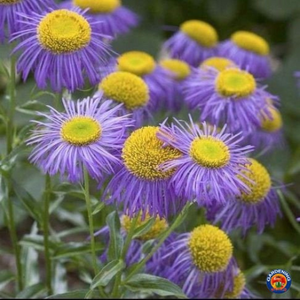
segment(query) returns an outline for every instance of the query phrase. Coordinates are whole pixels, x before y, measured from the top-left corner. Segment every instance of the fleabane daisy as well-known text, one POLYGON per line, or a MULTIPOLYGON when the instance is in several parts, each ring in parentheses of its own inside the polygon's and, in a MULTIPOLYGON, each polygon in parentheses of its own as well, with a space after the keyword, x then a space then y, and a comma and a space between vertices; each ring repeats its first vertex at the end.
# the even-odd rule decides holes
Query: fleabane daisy
POLYGON ((248 179, 244 176, 239 175, 240 179, 248 186, 249 190, 247 193, 241 191, 241 195, 232 199, 227 199, 228 201, 223 205, 212 205, 208 210, 208 216, 213 216, 212 220, 216 223, 220 222, 222 229, 228 232, 234 229, 241 229, 242 233, 244 234, 251 228, 256 226, 258 232, 261 233, 264 231, 266 225, 274 226, 277 216, 281 214, 280 211, 278 196, 274 187, 272 187, 272 181, 269 173, 265 167, 255 159, 250 159, 251 164, 247 165, 248 170, 247 175, 248 179))
POLYGON ((209 299, 214 297, 218 292, 222 297, 227 290, 232 290, 233 286, 234 275, 233 271, 236 265, 233 255, 233 246, 227 234, 218 228, 209 224, 196 227, 192 232, 181 234, 165 248, 166 253, 162 258, 163 260, 172 257, 174 258, 172 265, 165 274, 166 278, 180 286, 185 294, 189 297, 194 298, 200 297, 209 299), (223 279, 226 278, 225 285, 223 279))
POLYGON ((270 99, 276 103, 278 98, 266 91, 266 86, 259 86, 252 74, 238 68, 227 68, 221 71, 211 69, 211 71, 204 74, 200 70, 190 77, 185 86, 184 93, 185 101, 191 109, 196 109, 201 111, 201 121, 207 121, 214 125, 221 126, 227 124, 229 131, 234 133, 242 131, 244 135, 255 131, 261 124, 263 115, 270 116, 266 99, 270 99))
POLYGON ((20 14, 30 14, 34 12, 39 13, 43 12, 45 9, 54 8, 56 5, 53 0, 34 0, 36 1, 28 0, 0 0, 0 42, 3 42, 6 38, 11 39, 12 34, 16 32, 22 28, 22 26, 19 21, 21 18, 20 14))
POLYGON ((223 71, 228 68, 236 67, 235 63, 231 60, 223 57, 214 56, 205 60, 201 63, 199 67, 201 71, 205 72, 209 72, 211 70, 215 70, 220 72, 223 71))
POLYGON ((127 8, 123 6, 121 0, 68 0, 61 4, 61 7, 70 9, 76 7, 84 10, 88 9, 88 14, 94 21, 98 21, 97 27, 99 32, 108 35, 115 37, 118 35, 124 34, 130 31, 130 29, 138 25, 139 19, 137 15, 127 8))
POLYGON ((77 9, 71 10, 62 9, 41 13, 43 14, 22 15, 22 19, 21 24, 25 27, 16 33, 14 39, 21 38, 22 42, 17 45, 14 51, 21 51, 17 64, 18 71, 23 73, 23 77, 24 81, 33 70, 37 86, 42 89, 46 89, 48 83, 55 92, 60 92, 65 88, 71 91, 82 88, 87 78, 91 84, 97 84, 99 80, 98 70, 100 66, 106 64, 110 51, 110 47, 102 41, 104 37, 110 38, 99 33, 96 29, 97 22, 88 17, 85 13, 77 9))
POLYGON ((112 100, 117 105, 124 103, 120 108, 122 114, 126 114, 131 113, 132 116, 135 122, 135 127, 141 127, 144 123, 151 115, 149 111, 149 90, 147 85, 143 79, 131 73, 127 72, 118 71, 110 74, 103 79, 99 85, 99 90, 96 95, 103 93, 104 98, 112 100))
POLYGON ((178 58, 185 61, 194 67, 198 67, 204 60, 217 54, 218 35, 215 29, 209 24, 205 22, 198 20, 188 20, 181 24, 178 32, 165 42, 163 47, 169 54, 173 58, 178 58))
POLYGON ((29 145, 33 145, 34 147, 29 159, 33 163, 40 167, 44 173, 54 175, 58 173, 62 176, 66 175, 69 181, 74 182, 81 181, 83 173, 83 168, 86 168, 91 177, 99 181, 107 174, 113 174, 116 166, 121 165, 120 154, 126 135, 127 128, 131 126, 131 122, 127 116, 116 116, 119 107, 111 108, 111 101, 106 101, 100 105, 100 99, 92 98, 87 98, 81 101, 63 100, 65 112, 59 112, 50 106, 50 114, 39 113, 46 120, 38 121, 33 121, 37 126, 28 142, 29 145))
POLYGON ((123 166, 108 184, 103 196, 110 203, 115 203, 123 207, 123 211, 131 217, 141 210, 142 214, 146 212, 151 216, 159 215, 161 217, 176 213, 184 204, 179 201, 174 192, 173 188, 170 184, 172 176, 176 169, 170 169, 166 171, 161 170, 160 167, 163 163, 181 156, 181 152, 171 146, 163 147, 163 142, 156 137, 160 127, 150 126, 146 126, 132 132, 125 142, 122 151, 123 166))
POLYGON ((176 170, 172 179, 176 194, 184 197, 190 201, 196 200, 199 205, 209 204, 214 199, 220 203, 225 203, 229 197, 240 195, 241 191, 247 192, 248 187, 239 176, 247 178, 246 167, 249 162, 246 156, 249 152, 253 150, 253 146, 238 146, 242 139, 240 134, 235 135, 225 132, 226 126, 219 131, 215 126, 211 126, 204 123, 200 126, 191 120, 189 125, 186 121, 179 121, 175 119, 175 122, 169 127, 164 124, 161 127, 158 136, 165 144, 173 147, 182 153, 181 156, 170 160, 162 165, 162 170, 176 170))
POLYGON ((168 103, 172 102, 173 95, 172 88, 172 80, 170 77, 170 72, 158 65, 152 56, 144 52, 138 51, 131 51, 125 53, 118 57, 116 67, 117 70, 132 73, 140 77, 145 81, 148 86, 150 92, 150 96, 149 107, 152 111, 156 111, 162 108, 167 107, 168 103))
POLYGON ((237 65, 253 74, 257 78, 268 78, 271 74, 271 67, 269 54, 270 50, 269 46, 265 39, 258 35, 254 33, 246 31, 237 31, 231 35, 230 39, 221 43, 219 51, 220 55, 227 57, 237 63, 237 65))
POLYGON ((166 106, 165 108, 169 111, 173 111, 177 112, 181 109, 184 103, 183 94, 183 88, 187 79, 191 76, 192 72, 192 68, 185 62, 181 60, 177 59, 165 59, 160 61, 160 65, 165 69, 170 72, 169 76, 172 80, 172 84, 173 96, 167 98, 166 106))

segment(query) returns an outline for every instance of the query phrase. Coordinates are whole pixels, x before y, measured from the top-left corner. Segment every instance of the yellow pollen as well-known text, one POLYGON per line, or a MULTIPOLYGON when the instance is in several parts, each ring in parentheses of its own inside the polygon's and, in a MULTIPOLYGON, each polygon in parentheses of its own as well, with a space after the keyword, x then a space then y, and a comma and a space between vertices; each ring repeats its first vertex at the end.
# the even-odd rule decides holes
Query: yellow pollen
POLYGON ((181 32, 185 33, 188 36, 202 46, 210 48, 215 46, 218 42, 218 36, 216 30, 209 24, 205 22, 197 20, 191 20, 184 22, 180 27, 181 32))
POLYGON ((245 71, 238 69, 227 69, 220 72, 217 77, 215 83, 215 87, 217 92, 221 95, 225 97, 235 97, 239 98, 246 97, 250 95, 255 91, 256 87, 256 82, 253 76, 249 73, 245 71))
POLYGON ((60 134, 62 139, 67 142, 73 145, 78 146, 83 146, 88 145, 97 141, 101 136, 102 131, 101 126, 98 121, 90 117, 82 116, 76 116, 67 121, 63 123, 60 134))
POLYGON ((201 69, 206 69, 213 68, 220 72, 230 67, 235 67, 235 63, 232 61, 228 59, 221 57, 213 57, 205 60, 200 66, 201 69))
POLYGON ((200 165, 207 168, 220 168, 228 164, 230 158, 230 154, 229 149, 224 142, 213 137, 196 137, 192 142, 190 146, 190 155, 195 162, 200 165))
POLYGON ((15 4, 21 2, 21 0, 0 0, 0 5, 4 5, 15 4))
POLYGON ((253 159, 250 159, 251 164, 248 164, 246 167, 250 172, 243 171, 244 175, 250 180, 248 180, 241 176, 238 176, 241 181, 242 181, 249 187, 250 191, 249 193, 242 192, 242 194, 239 199, 244 202, 250 204, 255 204, 263 201, 269 192, 271 188, 271 179, 269 174, 265 167, 257 161, 253 159))
POLYGON ((160 64, 161 66, 169 71, 173 72, 174 74, 175 79, 179 81, 186 79, 190 74, 191 72, 190 66, 186 63, 183 61, 176 59, 167 59, 160 62, 160 64))
POLYGON ((240 270, 239 273, 234 277, 233 284, 233 290, 231 291, 227 291, 224 296, 225 299, 240 299, 240 296, 244 289, 246 284, 246 279, 244 275, 240 270))
POLYGON ((148 102, 149 98, 149 92, 148 87, 144 81, 139 77, 131 73, 125 72, 116 72, 111 74, 104 78, 102 82, 100 83, 99 88, 103 90, 105 96, 108 98, 120 103, 123 103, 126 108, 132 110, 145 106, 148 102))
POLYGON ((81 9, 85 9, 89 8, 89 12, 97 14, 98 13, 110 13, 114 11, 116 9, 121 6, 121 1, 119 0, 73 0, 73 4, 76 6, 80 7, 81 9))
MULTIPOLYGON (((154 222, 149 231, 146 233, 140 236, 139 239, 145 241, 157 238, 168 226, 168 224, 165 218, 160 219, 159 217, 156 217, 154 222)), ((126 215, 123 215, 122 220, 122 225, 127 233, 130 229, 132 222, 133 219, 126 215)), ((148 222, 151 217, 149 216, 148 212, 143 220, 141 215, 140 217, 139 215, 136 226, 138 227, 143 225, 148 222)))
POLYGON ((269 47, 268 43, 261 37, 251 32, 243 31, 236 31, 231 37, 231 41, 237 45, 239 47, 245 50, 247 50, 263 56, 268 55, 270 50, 269 47))
POLYGON ((126 167, 132 174, 139 178, 152 181, 157 180, 163 180, 168 178, 176 171, 173 169, 165 171, 160 169, 160 165, 170 160, 175 159, 181 156, 181 153, 177 150, 170 146, 163 147, 163 142, 156 137, 158 130, 159 132, 159 127, 147 126, 136 130, 129 136, 125 142, 122 153, 123 160, 126 167))
POLYGON ((77 13, 66 9, 56 10, 49 13, 41 20, 38 26, 37 31, 38 39, 42 47, 51 52, 57 54, 69 53, 77 51, 87 46, 91 39, 91 28, 89 23, 84 17, 77 13))
POLYGON ((281 129, 282 127, 283 122, 282 119, 280 112, 275 108, 271 106, 268 109, 271 115, 271 118, 265 114, 262 120, 262 124, 261 127, 264 131, 269 132, 275 132, 281 129))
POLYGON ((214 226, 210 225, 202 225, 195 228, 191 233, 190 238, 188 244, 192 257, 194 263, 202 272, 213 273, 220 272, 226 269, 231 258, 233 253, 233 247, 231 242, 226 233, 218 228, 214 226))
POLYGON ((124 71, 132 73, 138 76, 143 76, 149 74, 153 72, 156 66, 156 63, 152 56, 144 52, 136 51, 132 51, 125 53, 118 58, 118 68, 120 71, 124 71))

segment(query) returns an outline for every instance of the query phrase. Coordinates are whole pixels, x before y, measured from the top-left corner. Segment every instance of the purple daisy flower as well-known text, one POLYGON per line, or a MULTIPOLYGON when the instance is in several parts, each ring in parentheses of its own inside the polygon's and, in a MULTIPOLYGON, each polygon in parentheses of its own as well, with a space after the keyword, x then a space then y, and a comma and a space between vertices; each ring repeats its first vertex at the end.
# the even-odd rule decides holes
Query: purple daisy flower
POLYGON ((199 67, 201 71, 201 76, 202 74, 205 78, 205 73, 210 72, 211 72, 212 69, 214 74, 216 71, 220 72, 225 70, 226 69, 236 67, 236 64, 231 60, 223 57, 215 56, 213 57, 211 57, 203 61, 199 67))
POLYGON ((250 191, 247 193, 242 192, 240 196, 233 199, 227 199, 228 201, 224 205, 212 204, 207 210, 207 214, 208 218, 215 223, 221 223, 221 228, 227 232, 229 232, 235 229, 241 229, 244 236, 248 230, 256 225, 258 233, 262 233, 266 225, 274 226, 277 216, 281 215, 278 197, 276 191, 272 186, 270 175, 263 165, 251 158, 251 164, 247 166, 248 170, 247 175, 249 179, 240 177, 243 182, 248 185, 250 191))
POLYGON ((122 150, 123 166, 115 175, 109 183, 103 195, 104 199, 109 203, 115 203, 122 206, 124 212, 130 216, 134 215, 138 212, 147 213, 151 216, 157 215, 164 217, 177 212, 181 209, 185 203, 176 197, 172 184, 170 184, 172 176, 175 171, 174 169, 164 171, 160 169, 160 165, 165 162, 181 156, 179 151, 169 146, 163 148, 163 142, 156 137, 160 127, 148 126, 135 130, 127 139, 122 150))
POLYGON ((263 79, 268 77, 272 74, 269 53, 270 51, 268 43, 261 37, 251 32, 243 31, 238 31, 231 35, 230 40, 225 41, 220 44, 219 51, 219 55, 227 57, 237 63, 242 69, 246 70, 252 74, 257 78, 261 78, 263 79))
POLYGON ((152 111, 156 111, 167 106, 167 103, 171 103, 173 101, 172 78, 170 78, 170 72, 166 70, 156 63, 152 56, 144 52, 136 51, 131 51, 126 53, 125 53, 118 58, 116 68, 121 71, 129 72, 141 77, 145 81, 148 86, 150 93, 149 109, 152 111))
POLYGON ((210 25, 202 21, 196 20, 190 20, 185 22, 180 26, 180 30, 176 33, 168 40, 164 44, 164 49, 169 53, 172 58, 177 58, 185 61, 194 67, 198 67, 204 60, 217 54, 218 50, 217 43, 218 45, 218 36, 216 30, 210 25))
POLYGON ((74 0, 72 1, 66 1, 61 4, 62 8, 72 9, 73 8, 88 9, 88 14, 94 21, 98 21, 97 27, 99 32, 111 36, 116 37, 117 35, 124 34, 130 31, 130 29, 137 26, 139 22, 139 17, 129 9, 123 6, 121 0, 103 0, 99 1, 89 0, 74 0))
POLYGON ((22 38, 22 43, 21 41, 14 51, 22 51, 17 64, 18 71, 23 73, 23 79, 26 80, 30 71, 34 72, 35 77, 38 87, 42 89, 46 88, 48 81, 55 92, 59 92, 66 88, 71 91, 83 87, 86 76, 92 84, 97 84, 99 80, 98 70, 100 65, 105 63, 110 51, 110 47, 102 41, 105 36, 97 32, 96 27, 98 23, 87 17, 83 12, 78 9, 71 10, 61 9, 41 14, 21 15, 23 19, 19 22, 25 27, 14 35, 14 39, 18 38, 22 38))
POLYGON ((201 111, 201 121, 207 121, 215 125, 220 126, 227 124, 229 131, 234 133, 242 131, 244 135, 256 131, 257 127, 261 126, 263 116, 270 116, 267 99, 271 100, 274 102, 278 101, 277 97, 272 95, 266 91, 266 86, 262 87, 258 85, 253 76, 248 72, 235 68, 228 68, 220 72, 211 68, 210 72, 205 72, 198 70, 188 81, 184 89, 185 101, 191 109, 197 109, 201 111))
POLYGON ((21 29, 22 27, 19 21, 20 19, 20 14, 30 14, 33 12, 39 13, 43 12, 46 8, 54 8, 56 5, 53 0, 38 0, 34 1, 30 0, 1 0, 0 3, 0 42, 4 42, 6 36, 9 40, 14 33, 21 29))
POLYGON ((176 194, 184 197, 190 201, 196 199, 198 204, 201 205, 210 203, 212 199, 217 199, 218 202, 223 203, 227 202, 228 197, 239 195, 242 191, 246 192, 248 187, 237 175, 247 176, 244 172, 246 166, 249 162, 246 156, 253 148, 252 146, 239 147, 242 138, 240 134, 235 135, 225 132, 226 126, 219 132, 216 128, 203 123, 203 129, 200 129, 199 125, 193 123, 192 119, 190 118, 191 125, 184 121, 179 121, 175 119, 176 123, 168 127, 164 124, 161 127, 158 136, 162 141, 178 150, 183 154, 180 157, 170 160, 162 165, 163 170, 170 170, 177 169, 172 179, 175 189, 176 194))
POLYGON ((222 298, 226 291, 232 290, 234 275, 233 271, 236 267, 236 263, 232 255, 233 251, 233 247, 231 242, 225 232, 214 226, 210 225, 202 225, 197 227, 191 232, 178 235, 177 239, 166 247, 166 254, 161 259, 168 259, 170 256, 174 258, 172 265, 165 274, 166 278, 180 286, 185 294, 190 298, 197 298, 208 299, 217 295, 222 298), (224 282, 224 277, 227 280, 224 282))
POLYGON ((172 80, 172 84, 173 96, 170 92, 170 96, 166 100, 165 107, 167 111, 171 111, 178 112, 182 107, 184 103, 183 90, 183 86, 184 88, 186 82, 191 75, 192 71, 191 67, 185 62, 177 59, 165 59, 160 62, 160 64, 166 71, 170 72, 169 76, 172 80))
POLYGON ((149 110, 149 90, 147 84, 143 80, 143 79, 129 72, 124 72, 118 71, 112 73, 105 77, 101 82, 99 86, 99 90, 96 94, 96 97, 99 93, 103 94, 105 99, 110 99, 117 105, 123 102, 123 106, 120 107, 120 114, 122 115, 130 113, 132 117, 135 122, 135 127, 138 128, 142 126, 146 120, 150 118, 151 114, 149 110))
POLYGON ((32 136, 28 141, 28 145, 35 145, 29 160, 39 166, 43 172, 52 175, 59 173, 63 176, 66 174, 69 181, 74 182, 81 181, 84 167, 92 177, 100 181, 105 174, 112 174, 115 170, 115 166, 121 164, 120 155, 120 151, 123 145, 127 128, 131 126, 128 116, 123 116, 117 117, 116 114, 118 107, 110 108, 111 102, 107 101, 100 105, 100 99, 92 98, 88 98, 81 101, 74 102, 74 101, 63 100, 65 112, 59 112, 50 106, 50 114, 39 113, 40 116, 45 117, 47 121, 32 121, 38 125, 34 131, 32 136))

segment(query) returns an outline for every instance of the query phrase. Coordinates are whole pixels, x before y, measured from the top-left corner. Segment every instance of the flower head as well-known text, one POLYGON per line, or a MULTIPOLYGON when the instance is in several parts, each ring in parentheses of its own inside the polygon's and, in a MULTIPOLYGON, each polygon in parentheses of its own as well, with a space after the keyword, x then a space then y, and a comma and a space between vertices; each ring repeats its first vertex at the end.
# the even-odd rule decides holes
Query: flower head
POLYGON ((88 98, 78 102, 63 100, 65 112, 60 113, 50 106, 50 114, 41 114, 47 121, 32 121, 38 124, 32 136, 28 141, 28 145, 35 145, 29 160, 37 165, 46 173, 53 175, 60 172, 61 176, 66 175, 70 181, 75 182, 82 180, 83 168, 86 168, 90 175, 97 180, 101 180, 105 174, 112 174, 115 170, 115 166, 121 164, 120 153, 125 138, 126 130, 131 124, 127 116, 116 117, 117 108, 110 108, 111 101, 108 101, 100 105, 100 98, 88 98))
POLYGON ((53 90, 58 92, 65 88, 71 91, 84 86, 85 77, 87 77, 91 84, 96 84, 99 79, 97 68, 106 61, 109 51, 109 46, 102 41, 104 36, 96 31, 96 22, 92 20, 79 10, 71 10, 61 9, 42 14, 26 15, 22 15, 23 21, 19 21, 26 27, 15 34, 15 38, 22 38, 23 41, 15 48, 15 51, 22 51, 18 61, 18 71, 23 73, 23 79, 26 80, 30 71, 34 72, 35 77, 38 87, 44 89, 49 81, 53 90))
POLYGON ((209 203, 214 199, 221 203, 226 202, 228 197, 239 195, 241 190, 247 192, 247 185, 238 177, 239 173, 244 175, 245 166, 249 163, 245 155, 252 150, 251 146, 240 147, 241 136, 225 133, 226 126, 220 132, 216 128, 203 123, 203 127, 201 128, 191 120, 191 125, 183 121, 179 121, 175 120, 175 124, 172 124, 170 128, 163 124, 159 132, 158 137, 168 145, 173 147, 182 153, 182 156, 175 158, 164 163, 162 167, 165 171, 177 169, 172 179, 177 194, 191 201, 196 199, 199 205, 209 203))
POLYGON ((138 212, 147 213, 151 216, 156 215, 163 217, 171 213, 175 213, 181 204, 176 197, 170 184, 170 180, 176 169, 171 169, 164 171, 160 169, 160 165, 165 162, 181 156, 179 151, 170 146, 163 147, 163 142, 156 137, 159 127, 147 126, 136 130, 128 137, 122 150, 123 168, 113 177, 104 193, 104 197, 108 198, 108 202, 115 202, 122 205, 125 212, 131 217, 138 212))
POLYGON ((196 20, 190 20, 181 24, 179 31, 168 40, 165 42, 164 47, 170 54, 174 58, 178 58, 185 61, 194 67, 198 67, 200 63, 209 57, 215 56, 217 52, 218 35, 214 28, 210 25, 202 21, 196 20))
POLYGON ((6 38, 10 39, 15 32, 22 29, 22 25, 19 21, 22 19, 21 14, 32 14, 33 12, 38 13, 42 13, 45 9, 54 8, 56 6, 53 0, 38 0, 34 1, 28 0, 1 0, 0 3, 0 42, 3 42, 6 38))
POLYGON ((97 21, 97 29, 100 33, 115 37, 115 36, 129 32, 131 28, 136 27, 139 21, 138 16, 127 8, 123 6, 121 0, 103 0, 99 1, 89 0, 77 0, 69 1, 62 2, 61 7, 70 9, 71 8, 79 8, 83 10, 88 10, 88 15, 95 21, 97 21))
POLYGON ((164 69, 159 65, 157 65, 153 57, 145 52, 137 51, 132 51, 122 54, 117 60, 117 64, 116 68, 121 71, 129 72, 141 77, 145 81, 148 86, 150 93, 149 109, 153 110, 157 110, 164 107, 168 106, 167 104, 172 102, 173 98, 172 81, 170 77, 170 72, 164 69))
POLYGON ((206 71, 210 71, 208 70, 214 69, 220 72, 226 70, 224 69, 235 67, 235 63, 231 60, 223 57, 219 57, 215 56, 217 57, 212 57, 207 59, 200 64, 200 69, 206 71))
POLYGON ((243 31, 238 31, 231 35, 230 39, 220 44, 220 54, 233 60, 237 65, 253 74, 256 78, 265 78, 271 76, 271 71, 269 55, 269 51, 270 51, 268 43, 261 37, 251 32, 243 31))
POLYGON ((266 99, 271 99, 276 102, 278 98, 270 94, 265 90, 265 87, 260 87, 253 76, 247 72, 237 68, 228 68, 222 71, 219 71, 211 69, 210 72, 206 72, 204 76, 202 71, 196 72, 188 81, 185 86, 184 92, 185 100, 191 109, 197 109, 201 110, 201 120, 220 126, 227 124, 228 128, 231 132, 237 132, 242 131, 244 135, 254 132, 261 124, 263 115, 270 115, 268 108, 268 103, 266 99))
POLYGON ((241 195, 233 199, 229 199, 224 205, 212 205, 208 210, 208 215, 211 215, 216 223, 221 222, 222 229, 226 231, 230 231, 234 229, 240 228, 244 234, 252 227, 256 226, 259 233, 263 232, 266 225, 274 225, 278 214, 280 214, 280 210, 277 193, 272 187, 270 175, 265 167, 257 161, 253 159, 250 159, 251 164, 247 165, 248 172, 247 173, 247 178, 244 176, 239 176, 242 181, 248 186, 249 190, 247 193, 242 192, 241 195))

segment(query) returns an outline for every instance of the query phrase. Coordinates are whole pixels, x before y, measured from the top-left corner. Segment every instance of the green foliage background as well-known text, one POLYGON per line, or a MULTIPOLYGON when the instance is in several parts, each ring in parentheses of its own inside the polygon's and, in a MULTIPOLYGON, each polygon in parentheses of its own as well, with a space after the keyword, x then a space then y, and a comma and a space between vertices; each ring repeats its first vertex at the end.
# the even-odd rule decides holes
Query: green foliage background
MULTIPOLYGON (((284 149, 276 149, 272 154, 262 158, 265 164, 272 173, 272 176, 287 185, 286 202, 289 208, 274 229, 269 229, 263 234, 258 236, 254 231, 244 238, 240 238, 236 235, 231 236, 235 243, 235 253, 241 268, 246 273, 250 290, 264 298, 300 298, 300 234, 294 221, 300 214, 300 96, 293 73, 300 69, 300 0, 124 0, 124 4, 139 14, 142 18, 141 26, 113 43, 114 50, 119 53, 131 50, 143 50, 158 57, 162 42, 173 33, 165 28, 170 26, 176 28, 182 22, 189 19, 201 19, 210 23, 217 29, 221 40, 227 39, 235 30, 250 30, 262 35, 271 45, 275 75, 267 82, 270 92, 279 96, 282 104, 281 111, 283 115, 286 143, 284 149), (281 267, 290 273, 293 281, 292 289, 283 295, 270 294, 265 284, 266 275, 272 270, 281 267)), ((54 232, 60 233, 59 237, 64 243, 53 240, 53 246, 56 256, 56 292, 64 292, 68 282, 72 289, 81 287, 87 276, 87 272, 84 266, 86 249, 82 245, 78 248, 74 242, 82 243, 88 234, 84 203, 81 199, 82 195, 76 188, 56 181, 56 192, 53 196, 51 224, 54 232), (82 252, 81 256, 74 255, 82 252), (59 204, 61 209, 56 209, 59 204)), ((18 212, 18 230, 27 264, 27 285, 37 283, 43 272, 38 270, 37 257, 41 247, 41 243, 37 225, 33 221, 32 216, 38 216, 36 209, 43 193, 44 180, 37 169, 29 164, 27 160, 29 149, 21 146, 18 153, 7 161, 8 166, 13 163, 14 188, 18 191, 15 196, 15 205, 18 212)), ((32 77, 26 84, 18 83, 18 104, 16 142, 17 146, 28 134, 29 119, 35 117, 35 110, 47 110, 45 105, 53 100, 47 93, 40 93, 35 87, 32 77)), ((0 289, 13 278, 4 258, 11 258, 11 250, 8 235, 4 225, 4 217, 0 209, 0 284, 0 289)), ((182 230, 188 230, 201 223, 203 212, 193 210, 182 230)), ((0 120, 0 153, 5 153, 5 129, 0 120)), ((7 59, 9 51, 8 46, 0 46, 0 59, 7 59)), ((108 212, 104 210, 97 215, 97 226, 104 224, 104 217, 108 212)), ((0 203, 2 200, 3 184, 0 180, 0 203)), ((6 106, 3 86, 1 103, 6 106)), ((94 188, 95 204, 98 192, 94 188)), ((88 92, 82 91, 77 96, 82 96, 88 92)), ((4 80, 3 76, 0 82, 0 90, 4 80)))

